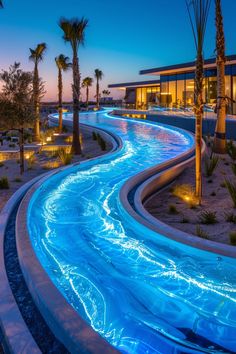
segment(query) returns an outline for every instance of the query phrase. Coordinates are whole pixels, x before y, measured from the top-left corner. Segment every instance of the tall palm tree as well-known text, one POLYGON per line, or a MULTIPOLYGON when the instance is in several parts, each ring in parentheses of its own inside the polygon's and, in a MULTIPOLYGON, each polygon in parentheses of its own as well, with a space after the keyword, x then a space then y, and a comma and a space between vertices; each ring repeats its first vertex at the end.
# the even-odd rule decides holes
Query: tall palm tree
POLYGON ((195 192, 198 199, 198 203, 201 204, 202 192, 202 163, 201 159, 202 141, 202 130, 203 108, 203 90, 204 68, 203 48, 207 22, 210 6, 211 0, 186 0, 186 4, 194 37, 194 39, 197 55, 196 61, 195 78, 195 103, 194 107, 195 115, 195 142, 196 146, 195 159, 196 191, 195 192))
POLYGON ((104 75, 102 71, 99 69, 95 69, 94 74, 96 81, 96 105, 99 110, 99 98, 100 92, 99 81, 101 81, 104 75))
POLYGON ((226 103, 225 80, 225 64, 226 60, 225 53, 225 39, 224 32, 223 19, 221 5, 221 0, 215 0, 215 13, 216 35, 216 48, 217 56, 216 60, 217 68, 217 104, 216 108, 217 112, 217 120, 215 132, 214 143, 214 151, 218 153, 225 153, 226 147, 226 103))
POLYGON ((72 49, 73 55, 72 67, 73 71, 73 86, 72 84, 73 92, 73 135, 72 150, 75 155, 81 154, 81 146, 79 136, 79 122, 80 100, 80 90, 81 78, 79 65, 78 50, 79 46, 84 44, 85 34, 85 30, 89 21, 83 17, 80 19, 69 19, 61 18, 59 24, 60 28, 62 29, 64 33, 63 37, 65 41, 70 43, 72 49))
POLYGON ((89 94, 89 87, 91 87, 93 82, 93 79, 91 77, 88 77, 84 78, 84 79, 82 83, 82 87, 85 87, 86 89, 86 105, 88 111, 89 94))
POLYGON ((71 67, 71 63, 69 61, 69 57, 66 56, 62 54, 61 54, 55 58, 55 60, 58 70, 58 101, 59 121, 59 132, 61 135, 62 131, 62 120, 63 111, 62 102, 63 86, 62 74, 63 70, 64 72, 68 71, 71 67))
POLYGON ((35 49, 30 49, 30 54, 29 59, 34 62, 33 83, 33 100, 34 110, 35 120, 34 131, 35 141, 39 141, 40 139, 40 80, 39 76, 38 67, 39 63, 43 60, 46 49, 47 48, 46 43, 41 43, 37 45, 35 49))

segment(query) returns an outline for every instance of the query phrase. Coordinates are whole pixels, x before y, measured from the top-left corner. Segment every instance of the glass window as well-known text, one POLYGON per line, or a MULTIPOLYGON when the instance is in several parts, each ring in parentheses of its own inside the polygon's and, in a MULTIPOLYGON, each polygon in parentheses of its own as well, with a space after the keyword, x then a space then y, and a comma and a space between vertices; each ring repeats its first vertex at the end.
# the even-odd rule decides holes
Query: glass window
POLYGON ((192 79, 187 79, 186 81, 185 92, 184 97, 187 108, 189 106, 193 106, 194 104, 194 80, 192 79))
POLYGON ((176 81, 170 81, 169 84, 169 90, 168 94, 169 92, 168 99, 168 106, 171 107, 176 107, 176 81))
POLYGON ((147 88, 143 87, 144 88, 137 88, 136 93, 136 109, 146 109, 147 107, 147 88))
POLYGON ((140 105, 141 107, 142 97, 142 93, 141 89, 142 90, 141 88, 137 88, 136 91, 136 109, 139 109, 140 105))
POLYGON ((208 82, 208 103, 213 104, 217 103, 216 102, 217 96, 217 78, 215 77, 209 77, 208 82))
MULTIPOLYGON (((236 100, 236 76, 234 76, 232 77, 233 81, 233 96, 232 98, 235 102, 236 100)), ((236 114, 236 103, 233 103, 233 114, 236 114)))
POLYGON ((169 101, 169 97, 168 99, 169 93, 169 83, 167 82, 161 82, 161 90, 160 101, 160 105, 163 107, 168 107, 169 101))
MULTIPOLYGON (((227 97, 231 98, 232 94, 231 93, 231 76, 227 75, 226 77, 225 75, 225 91, 226 97, 227 97)), ((232 101, 230 100, 225 101, 227 102, 227 112, 228 114, 232 114, 232 108, 233 110, 232 101)))
POLYGON ((229 76, 225 76, 225 88, 226 96, 231 97, 231 76, 227 75, 229 76))
POLYGON ((184 108, 185 104, 185 80, 177 80, 177 96, 176 94, 177 98, 176 100, 177 106, 177 108, 184 108))
POLYGON ((148 87, 147 90, 147 102, 148 108, 149 108, 154 105, 158 104, 159 106, 158 95, 159 91, 160 93, 160 88, 158 87, 148 87))

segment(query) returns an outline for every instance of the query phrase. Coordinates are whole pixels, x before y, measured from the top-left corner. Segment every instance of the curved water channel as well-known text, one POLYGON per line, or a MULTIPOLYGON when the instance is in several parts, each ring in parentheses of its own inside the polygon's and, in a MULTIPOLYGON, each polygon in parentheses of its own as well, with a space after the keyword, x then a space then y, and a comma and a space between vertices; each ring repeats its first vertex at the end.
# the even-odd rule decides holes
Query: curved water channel
MULTIPOLYGON (((206 252, 175 242, 146 228, 127 215, 122 206, 119 197, 119 192, 123 184, 130 178, 141 171, 177 156, 192 147, 194 143, 192 135, 179 129, 157 124, 120 118, 109 117, 106 112, 96 113, 81 114, 81 122, 107 130, 119 136, 123 142, 123 148, 115 152, 70 168, 48 179, 34 194, 28 207, 27 220, 29 233, 36 255, 53 282, 69 302, 87 322, 109 342, 124 353, 172 353, 171 348, 181 342, 199 349, 195 352, 234 352, 236 348, 236 281, 235 260, 206 252)), ((67 114, 65 118, 70 120, 71 116, 67 114)))

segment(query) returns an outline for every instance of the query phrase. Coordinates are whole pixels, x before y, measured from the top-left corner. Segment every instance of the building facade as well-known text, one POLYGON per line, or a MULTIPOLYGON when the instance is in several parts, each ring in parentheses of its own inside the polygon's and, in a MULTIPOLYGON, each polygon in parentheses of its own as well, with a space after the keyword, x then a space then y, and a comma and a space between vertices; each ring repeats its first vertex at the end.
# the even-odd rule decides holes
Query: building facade
MULTIPOLYGON (((195 62, 191 62, 182 64, 139 71, 141 75, 154 75, 158 77, 158 80, 123 84, 113 84, 108 86, 111 88, 122 88, 126 90, 125 101, 130 108, 143 109, 148 109, 158 107, 162 108, 191 110, 194 104, 195 69, 195 62)), ((203 97, 206 108, 213 109, 216 103, 217 95, 217 72, 215 59, 210 59, 205 61, 204 68, 204 88, 203 97)), ((227 103, 227 109, 229 114, 236 114, 236 55, 232 55, 227 57, 225 69, 225 76, 227 103)))

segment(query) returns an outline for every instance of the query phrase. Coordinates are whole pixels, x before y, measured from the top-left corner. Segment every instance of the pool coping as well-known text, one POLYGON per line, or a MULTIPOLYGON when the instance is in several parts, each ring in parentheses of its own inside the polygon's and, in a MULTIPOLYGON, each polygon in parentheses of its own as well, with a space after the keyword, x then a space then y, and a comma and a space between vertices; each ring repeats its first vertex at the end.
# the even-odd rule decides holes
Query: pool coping
POLYGON ((17 191, 16 191, 8 201, 1 212, 0 216, 0 283, 1 287, 0 308, 0 325, 3 335, 3 345, 4 349, 11 353, 31 353, 36 354, 41 352, 38 346, 34 340, 22 316, 15 299, 10 286, 5 266, 4 245, 5 232, 10 216, 18 203, 19 203, 23 196, 30 187, 42 177, 38 176, 25 184, 17 191))
MULTIPOLYGON (((16 302, 9 283, 5 266, 4 245, 5 232, 10 217, 16 206, 33 186, 40 183, 40 181, 48 178, 53 175, 77 165, 110 154, 117 150, 117 146, 120 146, 121 139, 103 130, 85 124, 81 124, 82 130, 94 131, 98 131, 109 139, 112 144, 113 148, 107 153, 84 161, 79 163, 75 163, 68 166, 64 166, 36 177, 26 183, 14 193, 5 205, 0 214, 0 283, 1 287, 0 308, 0 325, 3 335, 2 344, 6 352, 18 354, 17 353, 37 354, 42 353, 38 346, 28 328, 23 318, 16 302)), ((116 351, 107 351, 101 350, 105 353, 116 353, 116 351)), ((23 238, 26 234, 22 234, 23 238)))
MULTIPOLYGON (((78 312, 70 305, 53 283, 42 266, 37 257, 32 246, 28 232, 27 225, 27 211, 30 200, 35 191, 50 177, 66 169, 69 169, 78 164, 78 163, 55 170, 48 173, 33 184, 24 197, 18 210, 16 221, 16 239, 17 249, 20 265, 28 288, 37 307, 53 333, 65 346, 71 352, 89 353, 100 354, 115 354, 120 352, 113 347, 79 316, 78 312)), ((99 131, 103 136, 105 135, 107 140, 109 139, 113 146, 112 150, 102 156, 89 159, 80 163, 81 164, 110 155, 120 150, 123 146, 120 138, 104 129, 101 129, 84 124, 80 124, 89 130, 99 131)))

